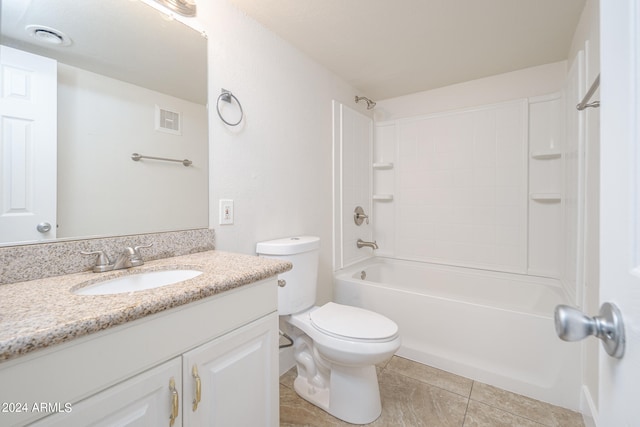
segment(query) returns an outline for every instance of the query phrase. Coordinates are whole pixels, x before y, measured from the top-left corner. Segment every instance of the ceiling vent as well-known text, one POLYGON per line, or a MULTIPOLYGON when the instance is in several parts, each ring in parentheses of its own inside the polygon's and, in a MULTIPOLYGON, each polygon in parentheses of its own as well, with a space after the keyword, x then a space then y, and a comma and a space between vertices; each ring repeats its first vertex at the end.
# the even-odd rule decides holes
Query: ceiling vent
POLYGON ((31 35, 38 43, 49 45, 66 46, 71 45, 71 39, 63 32, 54 28, 41 25, 29 25, 24 28, 30 36, 31 35))

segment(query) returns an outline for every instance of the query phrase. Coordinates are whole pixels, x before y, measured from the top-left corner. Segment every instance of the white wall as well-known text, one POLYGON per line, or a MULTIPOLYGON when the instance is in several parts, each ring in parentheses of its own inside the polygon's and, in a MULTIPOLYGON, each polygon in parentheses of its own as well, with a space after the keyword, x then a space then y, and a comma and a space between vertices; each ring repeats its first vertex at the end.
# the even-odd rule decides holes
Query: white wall
MULTIPOLYGON (((354 104, 354 89, 271 32, 238 10, 226 0, 199 3, 198 19, 203 23, 209 39, 210 112, 210 166, 210 227, 216 228, 216 249, 253 254, 258 241, 300 234, 318 235, 321 239, 318 302, 329 301, 332 295, 333 201, 332 170, 332 99, 337 100, 359 110, 365 108, 354 104), (245 118, 239 127, 231 128, 223 124, 217 116, 214 103, 222 88, 230 90, 238 97, 245 111, 245 118), (234 199, 234 225, 218 225, 218 201, 222 198, 234 199)), ((230 108, 225 108, 230 120, 234 117, 230 108)))
POLYGON ((170 96, 74 67, 58 63, 58 237, 135 234, 156 231, 207 227, 207 179, 208 175, 207 114, 205 106, 170 96), (177 135, 156 131, 154 118, 156 105, 182 114, 182 135, 177 135), (130 157, 135 152, 150 156, 193 160, 193 166, 185 167, 181 164, 146 160, 135 162, 130 157))
POLYGON ((426 114, 459 109, 529 97, 539 96, 560 91, 566 76, 566 61, 561 61, 556 63, 548 64, 462 83, 445 87, 377 102, 375 117, 376 121, 391 120, 426 114))

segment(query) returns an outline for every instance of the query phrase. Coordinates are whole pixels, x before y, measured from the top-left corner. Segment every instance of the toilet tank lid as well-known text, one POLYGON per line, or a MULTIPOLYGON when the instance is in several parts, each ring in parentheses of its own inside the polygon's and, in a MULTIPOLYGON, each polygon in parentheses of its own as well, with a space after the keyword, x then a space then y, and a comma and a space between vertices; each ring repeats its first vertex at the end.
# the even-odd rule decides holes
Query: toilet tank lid
POLYGON ((320 245, 320 241, 319 237, 313 236, 297 236, 256 243, 256 251, 258 254, 271 255, 289 255, 302 253, 318 249, 320 245))

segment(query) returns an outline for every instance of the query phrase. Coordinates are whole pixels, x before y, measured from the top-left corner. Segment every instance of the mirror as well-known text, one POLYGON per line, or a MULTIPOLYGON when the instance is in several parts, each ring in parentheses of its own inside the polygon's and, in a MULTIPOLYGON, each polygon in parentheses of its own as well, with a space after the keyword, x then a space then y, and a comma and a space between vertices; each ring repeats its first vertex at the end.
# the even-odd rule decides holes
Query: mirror
POLYGON ((0 246, 63 239, 134 234, 208 227, 208 124, 207 101, 207 43, 205 35, 140 0, 1 0, 0 40, 1 84, 2 92, 0 157, 0 246), (23 111, 28 99, 46 100, 45 106, 34 107, 33 117, 23 111), (180 161, 176 162, 151 159, 132 160, 132 153, 180 161), (32 70, 30 60, 42 61, 42 71, 37 66, 32 70), (184 158, 193 162, 190 166, 182 165, 184 158), (40 209, 54 213, 40 214, 40 209))

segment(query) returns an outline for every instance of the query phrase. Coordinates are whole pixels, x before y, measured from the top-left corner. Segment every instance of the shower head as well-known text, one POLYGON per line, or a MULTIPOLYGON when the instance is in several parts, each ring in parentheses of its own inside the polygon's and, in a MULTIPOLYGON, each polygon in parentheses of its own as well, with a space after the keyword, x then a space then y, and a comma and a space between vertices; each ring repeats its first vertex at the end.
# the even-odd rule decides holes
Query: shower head
POLYGON ((358 103, 362 100, 366 102, 367 104, 367 109, 371 110, 372 109, 375 107, 376 104, 377 103, 368 98, 363 96, 355 96, 355 102, 358 103))

